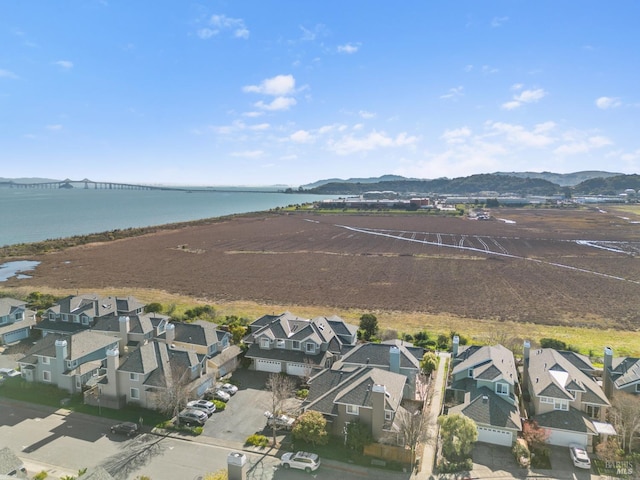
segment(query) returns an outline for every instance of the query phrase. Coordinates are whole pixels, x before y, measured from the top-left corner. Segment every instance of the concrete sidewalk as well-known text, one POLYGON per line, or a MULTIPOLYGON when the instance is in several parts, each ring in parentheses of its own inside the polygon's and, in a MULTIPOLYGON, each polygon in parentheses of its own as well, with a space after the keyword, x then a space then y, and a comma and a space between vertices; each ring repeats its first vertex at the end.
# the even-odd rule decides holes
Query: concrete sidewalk
POLYGON ((445 368, 450 358, 450 354, 446 352, 438 352, 440 360, 437 372, 433 380, 434 384, 431 392, 431 396, 427 401, 427 405, 428 409, 424 412, 427 416, 426 428, 427 432, 427 438, 424 443, 422 452, 417 452, 417 456, 421 458, 418 467, 418 472, 414 471, 411 477, 414 480, 425 480, 434 478, 433 473, 435 463, 438 432, 437 420, 441 410, 443 398, 442 397, 446 380, 446 373, 445 368))

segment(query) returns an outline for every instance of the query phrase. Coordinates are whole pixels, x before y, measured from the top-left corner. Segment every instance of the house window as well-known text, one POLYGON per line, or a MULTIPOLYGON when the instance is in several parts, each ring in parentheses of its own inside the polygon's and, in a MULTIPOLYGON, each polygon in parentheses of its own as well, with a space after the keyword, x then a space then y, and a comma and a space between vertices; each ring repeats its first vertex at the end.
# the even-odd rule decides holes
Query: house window
POLYGON ((51 382, 51 372, 46 370, 42 372, 43 374, 43 381, 46 382, 51 382))
POLYGON ((600 417, 600 407, 596 405, 586 405, 585 408, 585 412, 592 418, 596 418, 596 419, 600 417))
POLYGON ((130 373, 129 377, 130 379, 130 381, 138 381, 138 373, 130 373))
POLYGON ((50 358, 48 357, 43 357, 45 356, 41 357, 42 360, 42 364, 46 364, 46 365, 50 364, 50 358))
POLYGON ((76 315, 72 315, 72 319, 73 323, 80 323, 80 320, 78 316, 76 315))
POLYGON ((285 347, 285 340, 283 339, 277 339, 276 342, 276 347, 280 349, 284 349, 285 347))
POLYGON ((82 317, 82 323, 83 325, 87 325, 89 324, 89 320, 88 317, 82 317))
POLYGON ((307 342, 305 348, 306 353, 315 353, 315 349, 316 345, 314 343, 310 342, 307 342))
POLYGON ((554 399, 547 397, 540 397, 540 402, 543 403, 548 404, 552 404, 554 403, 554 399))
POLYGON ((568 401, 566 400, 559 399, 555 399, 554 404, 554 410, 561 410, 568 411, 569 409, 568 401))
POLYGON ((359 413, 359 407, 356 405, 347 405, 346 408, 346 413, 352 415, 358 415, 359 413))
POLYGON ((75 368, 77 365, 77 360, 73 360, 75 361, 68 361, 66 362, 67 366, 68 369, 75 368))
POLYGON ((63 314, 62 317, 62 321, 67 322, 68 320, 68 316, 67 314, 63 314))
POLYGON ((293 341, 292 342, 292 349, 296 350, 300 350, 300 342, 295 340, 293 341))
POLYGON ((22 320, 23 316, 23 312, 16 312, 15 317, 16 321, 22 320))
POLYGON ((137 388, 131 388, 130 391, 130 398, 133 399, 138 399, 140 398, 139 389, 137 388))
POLYGON ((53 321, 55 320, 55 314, 52 312, 51 311, 48 315, 49 319, 53 321))
POLYGON ((471 368, 468 371, 468 376, 469 378, 473 378, 473 374, 474 370, 475 369, 471 368))
POLYGON ((509 385, 504 383, 497 383, 496 386, 496 393, 500 395, 509 395, 509 385))
POLYGON ((260 342, 261 349, 262 348, 269 348, 270 346, 270 342, 268 338, 262 338, 260 342))
POLYGON ((640 391, 640 383, 639 383, 635 385, 635 389, 636 393, 639 393, 640 391))
POLYGON ((385 410, 385 420, 388 421, 392 421, 393 419, 393 411, 385 410))

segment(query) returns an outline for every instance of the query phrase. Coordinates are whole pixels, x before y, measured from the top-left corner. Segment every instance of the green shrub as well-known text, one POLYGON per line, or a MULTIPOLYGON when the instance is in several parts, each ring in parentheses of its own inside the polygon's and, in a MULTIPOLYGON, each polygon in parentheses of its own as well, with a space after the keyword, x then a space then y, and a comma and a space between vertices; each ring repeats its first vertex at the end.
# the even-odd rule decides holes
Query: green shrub
POLYGON ((33 480, 44 480, 48 477, 48 473, 44 470, 34 475, 33 480))
POLYGON ((452 473, 466 471, 471 471, 473 468, 473 462, 471 458, 466 459, 461 461, 455 462, 449 462, 444 459, 438 464, 438 473, 452 473))
POLYGON ((249 436, 246 441, 245 443, 248 445, 252 445, 261 447, 265 447, 269 444, 269 440, 266 436, 258 434, 254 434, 250 436, 249 436))
POLYGON ((309 393, 309 390, 305 388, 303 388, 296 391, 296 397, 303 399, 306 399, 309 393))
POLYGON ((216 411, 221 411, 225 410, 226 406, 226 403, 220 400, 213 399, 212 401, 214 404, 216 408, 216 411))

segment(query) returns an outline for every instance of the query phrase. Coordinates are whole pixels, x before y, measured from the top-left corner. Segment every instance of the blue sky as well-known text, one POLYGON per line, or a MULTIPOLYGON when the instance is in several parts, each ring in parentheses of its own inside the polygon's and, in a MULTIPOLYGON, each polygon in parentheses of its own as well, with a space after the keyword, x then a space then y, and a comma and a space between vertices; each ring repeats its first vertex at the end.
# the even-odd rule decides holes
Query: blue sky
POLYGON ((251 0, 193 2, 185 1, 68 0, 0 2, 0 177, 42 177, 191 185, 300 185, 324 178, 366 177, 393 174, 419 178, 457 177, 499 171, 550 171, 562 173, 593 169, 640 174, 640 35, 637 31, 640 3, 629 0, 612 3, 587 0, 491 1, 251 0))

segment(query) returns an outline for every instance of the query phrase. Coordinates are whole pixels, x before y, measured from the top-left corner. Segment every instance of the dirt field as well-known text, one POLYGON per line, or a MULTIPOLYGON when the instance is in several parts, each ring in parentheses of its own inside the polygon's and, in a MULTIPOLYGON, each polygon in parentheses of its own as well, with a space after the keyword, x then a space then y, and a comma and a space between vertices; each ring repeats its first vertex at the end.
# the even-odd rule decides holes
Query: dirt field
POLYGON ((410 312, 510 322, 636 330, 640 317, 640 225, 633 212, 604 211, 596 209, 500 209, 493 212, 495 219, 488 221, 430 216, 275 214, 262 214, 106 243, 78 247, 32 259, 42 261, 31 279, 10 279, 2 288, 22 287, 33 291, 47 287, 68 291, 151 289, 188 296, 212 303, 248 301, 269 305, 298 305, 371 311, 410 312))

